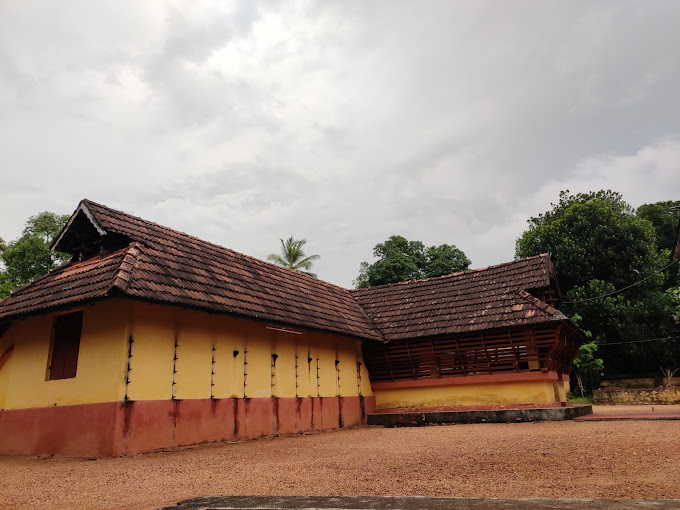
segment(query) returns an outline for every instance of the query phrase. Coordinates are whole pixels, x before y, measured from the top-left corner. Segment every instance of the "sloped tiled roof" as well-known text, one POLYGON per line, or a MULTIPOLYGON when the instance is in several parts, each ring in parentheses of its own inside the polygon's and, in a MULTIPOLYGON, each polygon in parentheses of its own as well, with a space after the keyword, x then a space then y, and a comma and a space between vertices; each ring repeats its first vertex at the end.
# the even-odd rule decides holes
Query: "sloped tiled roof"
POLYGON ((65 264, 14 292, 0 304, 0 321, 4 322, 27 315, 112 297, 125 297, 234 315, 347 335, 363 339, 388 340, 514 326, 566 319, 564 315, 527 292, 551 287, 552 269, 547 254, 487 268, 418 281, 350 291, 292 270, 286 269, 84 199, 56 241, 53 248, 74 253, 95 253, 105 247, 104 256, 96 255, 79 262, 65 264))
POLYGON ((128 259, 126 265, 122 264, 132 247, 114 251, 103 258, 95 257, 76 264, 68 263, 34 280, 25 286, 13 292, 10 297, 0 302, 0 320, 23 315, 48 308, 56 308, 100 298, 107 295, 112 288, 118 274, 123 267, 127 267, 132 260, 128 259))
POLYGON ((105 235, 116 235, 131 240, 127 248, 115 251, 101 258, 96 256, 80 263, 66 264, 16 291, 0 305, 0 319, 32 313, 48 308, 116 295, 121 295, 175 305, 192 307, 370 339, 380 339, 380 335, 357 303, 345 289, 289 269, 277 266, 84 199, 75 214, 82 209, 105 235))
POLYGON ((503 327, 515 326, 567 319, 562 313, 527 292, 534 289, 547 289, 550 285, 551 267, 548 255, 541 255, 485 268, 421 280, 354 290, 350 291, 383 335, 386 341, 399 339, 451 334, 503 327))

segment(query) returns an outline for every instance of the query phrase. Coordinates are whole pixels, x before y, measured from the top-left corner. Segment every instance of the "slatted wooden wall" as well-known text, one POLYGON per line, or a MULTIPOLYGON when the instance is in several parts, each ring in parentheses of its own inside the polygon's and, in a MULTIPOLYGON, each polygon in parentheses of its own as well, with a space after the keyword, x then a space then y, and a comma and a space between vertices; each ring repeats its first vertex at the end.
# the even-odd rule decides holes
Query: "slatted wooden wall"
POLYGON ((452 335, 395 341, 384 344, 364 343, 364 359, 373 382, 477 374, 491 374, 501 372, 518 372, 544 369, 568 374, 573 359, 577 353, 580 339, 574 331, 561 324, 518 328, 498 329, 463 335, 452 335))

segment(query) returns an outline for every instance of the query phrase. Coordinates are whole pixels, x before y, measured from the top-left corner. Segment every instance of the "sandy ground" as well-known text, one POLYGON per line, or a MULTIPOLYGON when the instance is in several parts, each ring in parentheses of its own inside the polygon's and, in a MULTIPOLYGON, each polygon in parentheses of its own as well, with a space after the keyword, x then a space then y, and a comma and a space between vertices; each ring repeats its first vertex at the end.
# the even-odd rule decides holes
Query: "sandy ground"
POLYGON ((680 421, 570 422, 458 425, 390 429, 370 427, 228 444, 206 445, 176 451, 137 455, 133 457, 86 460, 48 458, 0 457, 0 508, 154 508, 201 495, 407 495, 470 497, 543 497, 680 498, 680 421))

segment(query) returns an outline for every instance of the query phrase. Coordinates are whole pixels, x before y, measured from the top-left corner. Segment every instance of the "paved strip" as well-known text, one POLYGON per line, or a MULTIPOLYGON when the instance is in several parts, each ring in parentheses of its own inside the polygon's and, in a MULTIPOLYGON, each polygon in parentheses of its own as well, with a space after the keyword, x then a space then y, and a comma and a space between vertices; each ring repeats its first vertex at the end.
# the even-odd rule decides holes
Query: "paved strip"
POLYGON ((577 406, 542 408, 490 409, 483 410, 479 409, 464 411, 437 411, 415 412, 381 413, 369 414, 367 420, 369 425, 381 425, 387 427, 414 426, 422 426, 436 424, 461 424, 484 423, 510 423, 544 421, 561 421, 592 413, 592 405, 581 405, 577 406))
POLYGON ((162 510, 276 510, 293 509, 316 510, 370 510, 374 509, 395 510, 417 510, 421 509, 434 510, 518 510, 525 509, 546 510, 550 509, 557 510, 589 509, 600 510, 667 510, 680 508, 680 499, 657 500, 641 499, 611 499, 561 498, 557 499, 543 498, 525 498, 511 499, 489 498, 452 498, 353 496, 331 497, 307 496, 303 497, 251 496, 205 496, 180 502, 176 506, 166 507, 162 510))
POLYGON ((608 421, 651 420, 680 420, 680 405, 609 405, 605 406, 599 405, 593 405, 593 414, 577 417, 576 421, 608 421))
POLYGON ((573 420, 578 421, 622 421, 645 420, 645 421, 652 420, 680 420, 680 415, 658 415, 660 414, 653 415, 649 414, 649 415, 640 414, 636 415, 623 415, 593 415, 578 417, 573 420))

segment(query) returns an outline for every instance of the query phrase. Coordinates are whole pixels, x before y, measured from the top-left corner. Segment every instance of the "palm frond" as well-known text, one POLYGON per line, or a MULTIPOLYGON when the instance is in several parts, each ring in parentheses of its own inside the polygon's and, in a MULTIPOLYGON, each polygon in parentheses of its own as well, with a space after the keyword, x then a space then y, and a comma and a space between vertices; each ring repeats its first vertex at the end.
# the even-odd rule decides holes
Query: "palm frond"
POLYGON ((267 260, 283 266, 287 266, 287 263, 280 255, 276 254, 270 254, 267 256, 267 260))
POLYGON ((310 270, 313 261, 317 260, 321 257, 317 254, 306 256, 303 248, 307 241, 306 239, 296 239, 292 236, 286 239, 280 239, 281 246, 280 255, 276 254, 271 254, 267 256, 268 260, 284 267, 287 267, 310 275, 316 277, 316 275, 302 270, 310 270))

